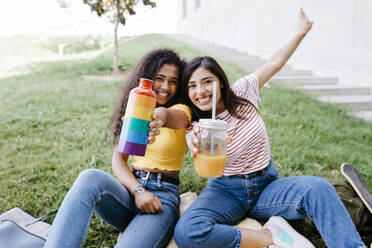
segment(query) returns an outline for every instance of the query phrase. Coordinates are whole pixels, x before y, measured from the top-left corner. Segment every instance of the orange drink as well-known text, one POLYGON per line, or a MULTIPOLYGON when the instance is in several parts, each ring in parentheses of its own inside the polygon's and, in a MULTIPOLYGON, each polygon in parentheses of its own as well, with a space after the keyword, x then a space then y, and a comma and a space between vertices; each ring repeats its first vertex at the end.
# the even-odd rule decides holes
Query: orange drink
POLYGON ((200 119, 198 125, 200 129, 200 132, 198 136, 199 142, 198 152, 194 160, 194 169, 200 176, 214 178, 222 176, 225 168, 226 156, 226 152, 227 122, 222 120, 208 119, 200 119))
POLYGON ((223 173, 225 168, 226 156, 225 154, 217 154, 212 156, 208 154, 209 155, 197 153, 195 158, 194 161, 194 167, 196 171, 200 176, 213 178, 220 177, 223 173))

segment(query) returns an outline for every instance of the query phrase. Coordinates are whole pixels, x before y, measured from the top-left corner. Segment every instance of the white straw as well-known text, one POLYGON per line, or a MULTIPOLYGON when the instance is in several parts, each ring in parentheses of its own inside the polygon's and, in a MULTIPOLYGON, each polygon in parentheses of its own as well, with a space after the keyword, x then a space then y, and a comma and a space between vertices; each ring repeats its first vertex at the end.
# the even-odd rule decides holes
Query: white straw
MULTIPOLYGON (((213 98, 212 115, 212 120, 215 120, 216 114, 216 92, 217 84, 214 80, 213 85, 213 98)), ((214 156, 214 131, 212 128, 211 137, 211 142, 210 155, 214 156)))
POLYGON ((215 120, 216 112, 216 92, 217 84, 214 80, 213 85, 213 99, 212 114, 212 119, 215 120))

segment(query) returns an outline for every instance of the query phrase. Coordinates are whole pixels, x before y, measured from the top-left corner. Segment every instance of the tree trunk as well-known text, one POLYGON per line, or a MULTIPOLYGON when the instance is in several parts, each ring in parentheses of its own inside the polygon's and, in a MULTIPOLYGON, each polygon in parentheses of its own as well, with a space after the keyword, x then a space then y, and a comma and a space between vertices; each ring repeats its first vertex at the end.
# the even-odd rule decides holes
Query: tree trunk
POLYGON ((115 75, 119 74, 119 50, 117 32, 120 21, 120 1, 116 1, 116 12, 114 24, 114 47, 113 66, 113 72, 115 75))
POLYGON ((117 32, 119 23, 116 19, 114 26, 114 46, 113 63, 113 73, 117 75, 118 73, 119 75, 119 62, 118 64, 119 56, 119 52, 118 41, 117 32))

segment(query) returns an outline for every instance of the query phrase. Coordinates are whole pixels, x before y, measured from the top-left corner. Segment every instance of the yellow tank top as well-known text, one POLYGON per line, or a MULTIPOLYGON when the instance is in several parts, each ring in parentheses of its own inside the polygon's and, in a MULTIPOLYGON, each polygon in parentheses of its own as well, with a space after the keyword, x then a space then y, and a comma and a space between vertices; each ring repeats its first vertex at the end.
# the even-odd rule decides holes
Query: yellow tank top
MULTIPOLYGON (((162 169, 161 170, 175 171, 179 170, 183 168, 183 162, 184 156, 186 149, 186 141, 185 136, 186 132, 186 128, 178 129, 160 128, 160 134, 156 138, 155 142, 147 146, 146 153, 144 157, 138 156, 133 156, 133 164, 137 168, 162 169)), ((168 109, 175 109, 183 111, 186 115, 190 124, 191 120, 191 111, 189 107, 185 105, 181 104, 176 104, 168 109)))

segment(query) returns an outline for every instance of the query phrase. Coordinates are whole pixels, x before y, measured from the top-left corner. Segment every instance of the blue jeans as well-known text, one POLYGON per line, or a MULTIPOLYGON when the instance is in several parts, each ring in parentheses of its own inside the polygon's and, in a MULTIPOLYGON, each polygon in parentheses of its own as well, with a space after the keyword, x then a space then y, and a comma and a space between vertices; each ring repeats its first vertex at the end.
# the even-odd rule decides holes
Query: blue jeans
POLYGON ((175 225, 179 216, 179 189, 177 185, 155 180, 137 180, 149 191, 156 195, 162 203, 163 211, 156 214, 143 214, 136 208, 134 199, 125 187, 118 182, 114 177, 103 171, 95 169, 89 169, 82 172, 76 180, 64 199, 55 218, 45 246, 45 248, 72 248, 81 247, 87 233, 93 212, 96 212, 98 216, 118 230, 123 232, 115 247, 139 247, 143 248, 150 247, 166 247, 172 237, 175 225))
POLYGON ((219 248, 240 247, 241 235, 240 229, 234 226, 243 218, 247 216, 261 221, 265 221, 272 216, 282 216, 287 219, 300 219, 307 216, 311 217, 327 246, 333 248, 346 248, 365 247, 347 211, 332 185, 322 178, 311 176, 301 176, 282 178, 278 177, 278 171, 271 160, 269 166, 262 170, 245 175, 223 176, 219 178, 209 180, 207 185, 198 198, 186 211, 177 223, 174 236, 177 245, 183 248, 210 247, 219 248))

